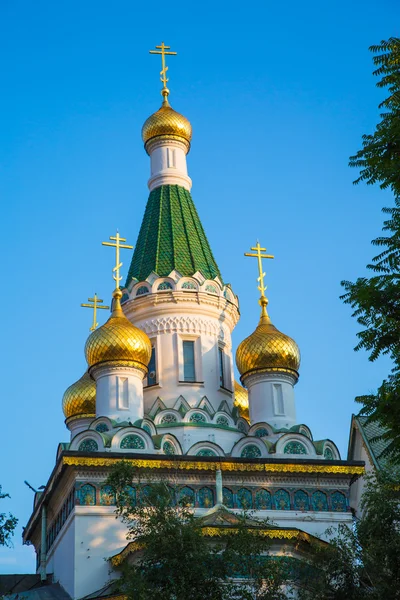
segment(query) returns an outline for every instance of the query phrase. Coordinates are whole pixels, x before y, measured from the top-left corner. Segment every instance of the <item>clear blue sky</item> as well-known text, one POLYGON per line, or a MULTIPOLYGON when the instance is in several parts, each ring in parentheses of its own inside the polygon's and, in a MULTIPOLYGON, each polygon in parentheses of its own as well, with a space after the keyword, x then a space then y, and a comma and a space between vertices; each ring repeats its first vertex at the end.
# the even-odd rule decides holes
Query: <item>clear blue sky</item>
MULTIPOLYGON (((277 258, 267 264, 271 316, 276 326, 296 339, 302 352, 301 378, 296 389, 298 420, 310 426, 316 439, 332 438, 345 458, 354 396, 374 390, 389 369, 385 359, 371 366, 365 353, 353 353, 358 327, 339 298, 341 280, 359 277, 374 253, 369 241, 380 233, 382 206, 391 202, 390 193, 351 184, 357 173, 347 167, 348 157, 360 147, 361 134, 374 130, 382 93, 375 89, 369 46, 400 32, 394 28, 400 17, 397 0, 337 2, 204 1, 200 3, 182 2, 93 1, 3 0, 0 4, 0 194, 2 210, 2 373, 0 459, 0 482, 13 499, 1 502, 0 510, 11 509, 20 520, 13 550, 0 550, 0 572, 25 572, 34 570, 33 549, 20 546, 21 528, 29 517, 33 496, 23 482, 27 478, 35 487, 45 483, 54 465, 58 441, 69 440, 61 409, 62 392, 85 371, 83 348, 90 324, 90 314, 78 305, 96 290, 107 301, 111 291, 112 254, 100 245, 117 227, 134 245, 147 199, 148 160, 139 135, 144 120, 160 106, 159 61, 147 51, 163 40, 180 54, 170 60, 171 105, 191 119, 194 132, 189 162, 193 196, 220 269, 240 298, 242 317, 234 333, 234 347, 255 328, 258 318, 255 264, 242 256, 258 237, 277 258)), ((130 256, 125 254, 125 274, 130 256)))

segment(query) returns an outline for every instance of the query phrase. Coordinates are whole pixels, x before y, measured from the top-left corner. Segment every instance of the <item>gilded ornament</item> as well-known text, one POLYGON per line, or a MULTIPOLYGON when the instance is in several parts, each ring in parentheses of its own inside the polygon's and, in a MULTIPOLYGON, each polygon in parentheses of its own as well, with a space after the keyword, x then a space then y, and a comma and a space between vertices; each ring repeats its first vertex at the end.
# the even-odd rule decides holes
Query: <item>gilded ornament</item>
POLYGON ((146 148, 149 141, 157 137, 159 139, 170 139, 183 142, 189 151, 192 134, 192 128, 188 119, 181 114, 172 109, 166 99, 158 111, 152 114, 145 122, 142 129, 142 138, 146 148))
POLYGON ((87 372, 80 378, 80 379, 69 387, 68 387, 63 396, 62 403, 62 408, 66 419, 71 420, 82 416, 94 418, 96 410, 96 384, 87 372))
POLYGON ((247 389, 242 386, 235 380, 234 385, 234 406, 238 408, 239 416, 249 421, 249 406, 248 393, 247 389))

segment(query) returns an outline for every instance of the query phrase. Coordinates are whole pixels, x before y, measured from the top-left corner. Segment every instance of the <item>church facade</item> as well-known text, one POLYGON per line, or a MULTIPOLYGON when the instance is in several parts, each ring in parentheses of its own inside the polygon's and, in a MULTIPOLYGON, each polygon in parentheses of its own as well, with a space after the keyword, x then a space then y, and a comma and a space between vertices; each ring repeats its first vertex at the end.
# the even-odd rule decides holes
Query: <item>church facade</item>
MULTIPOLYGON (((164 73, 161 108, 147 119, 141 133, 150 162, 149 196, 125 285, 120 286, 120 251, 127 245, 117 232, 107 244, 116 248, 115 287, 109 320, 90 334, 85 347, 87 366, 83 376, 66 390, 62 404, 70 440, 59 445, 55 467, 43 492, 36 495, 34 509, 24 532, 24 541, 34 545, 37 556, 37 571, 44 579, 50 574, 74 600, 92 595, 119 576, 116 568, 126 552, 126 527, 115 518, 115 497, 106 482, 111 467, 123 459, 137 467, 141 483, 167 479, 201 517, 220 503, 233 513, 244 508, 253 510, 256 516, 268 517, 277 525, 274 535, 276 547, 311 536, 323 538, 326 528, 352 521, 350 498, 352 484, 363 474, 362 460, 342 460, 333 440, 314 440, 310 429, 297 421, 295 395, 300 366, 300 352, 296 342, 273 325, 267 309, 262 263, 266 250, 257 243, 249 253, 259 264, 260 315, 254 331, 233 352, 231 334, 240 317, 237 291, 226 283, 212 252, 191 195, 191 182, 186 163, 193 135, 189 120, 171 107, 164 73), (240 374, 240 383, 234 379, 234 359, 240 374)), ((136 495, 138 482, 132 482, 131 494, 136 495)), ((162 44, 163 70, 166 51, 162 44)))

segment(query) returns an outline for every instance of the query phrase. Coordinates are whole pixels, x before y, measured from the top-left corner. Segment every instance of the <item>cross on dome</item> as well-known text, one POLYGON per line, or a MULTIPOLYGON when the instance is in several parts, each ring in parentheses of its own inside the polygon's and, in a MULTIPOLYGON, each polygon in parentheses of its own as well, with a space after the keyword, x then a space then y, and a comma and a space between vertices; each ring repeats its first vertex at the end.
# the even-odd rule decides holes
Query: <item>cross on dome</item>
POLYGON ((133 246, 122 243, 126 242, 126 238, 121 238, 117 229, 116 236, 110 236, 111 242, 102 242, 102 245, 111 247, 115 247, 116 251, 116 264, 112 271, 116 274, 112 276, 116 283, 116 290, 114 291, 119 291, 119 283, 122 279, 122 276, 120 276, 120 269, 123 264, 120 260, 120 249, 133 249, 133 246))
POLYGON ((269 259, 273 259, 275 257, 269 254, 265 254, 267 248, 261 247, 258 239, 255 247, 251 247, 252 252, 243 254, 247 257, 253 257, 257 258, 258 262, 258 266, 259 276, 256 280, 259 282, 258 289, 261 293, 260 303, 264 311, 264 309, 268 303, 265 293, 267 287, 264 283, 264 278, 266 274, 263 270, 262 261, 263 258, 269 259))
POLYGON ((91 308, 93 309, 93 320, 91 328, 90 326, 90 331, 94 331, 98 326, 97 319, 97 309, 108 309, 111 307, 104 305, 99 305, 104 302, 103 301, 103 300, 98 298, 97 294, 95 293, 93 298, 88 298, 88 302, 92 303, 93 304, 82 303, 80 307, 91 308))
POLYGON ((168 103, 167 98, 170 92, 167 87, 167 83, 169 80, 167 77, 168 66, 166 66, 165 57, 167 55, 177 55, 178 52, 170 51, 171 46, 166 46, 163 41, 160 46, 156 46, 156 50, 150 50, 149 53, 152 54, 156 54, 161 55, 162 66, 162 70, 160 71, 160 75, 161 75, 160 79, 163 84, 163 88, 161 91, 161 93, 164 98, 164 102, 168 103))

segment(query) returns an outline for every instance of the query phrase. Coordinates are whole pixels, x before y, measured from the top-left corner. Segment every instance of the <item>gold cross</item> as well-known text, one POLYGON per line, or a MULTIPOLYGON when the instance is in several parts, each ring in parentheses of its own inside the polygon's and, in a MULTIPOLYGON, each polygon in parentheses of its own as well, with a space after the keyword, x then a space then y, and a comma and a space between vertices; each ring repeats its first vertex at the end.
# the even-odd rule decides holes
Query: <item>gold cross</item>
POLYGON ((109 240, 115 241, 115 243, 109 242, 102 242, 102 245, 107 246, 116 247, 116 264, 112 271, 116 274, 112 276, 116 283, 116 290, 119 289, 119 283, 123 277, 119 275, 121 266, 124 264, 120 261, 120 249, 133 249, 133 246, 122 243, 120 242, 126 242, 125 238, 120 237, 118 230, 117 231, 116 236, 110 236, 109 240))
POLYGON ((258 265, 259 275, 258 279, 259 284, 258 288, 261 293, 261 297, 265 297, 265 292, 267 288, 264 284, 264 278, 266 274, 263 271, 262 262, 262 258, 273 259, 274 257, 273 255, 263 254, 266 250, 266 248, 261 247, 258 240, 255 247, 251 247, 252 253, 245 253, 244 255, 248 257, 256 257, 258 260, 258 265))
POLYGON ((109 309, 110 307, 105 305, 101 306, 98 304, 103 303, 103 300, 98 298, 96 293, 95 293, 93 298, 88 298, 88 301, 92 303, 93 304, 87 304, 85 303, 81 304, 81 307, 93 308, 93 322, 91 328, 90 326, 90 331, 94 331, 98 326, 97 320, 97 309, 109 309))
POLYGON ((166 46, 163 41, 160 46, 156 46, 156 50, 149 51, 150 54, 156 54, 161 55, 162 61, 162 69, 159 74, 161 75, 160 79, 163 84, 163 88, 161 92, 165 99, 169 95, 169 91, 167 87, 167 82, 170 80, 166 77, 168 69, 165 62, 165 55, 177 55, 177 52, 169 51, 171 46, 166 46))

